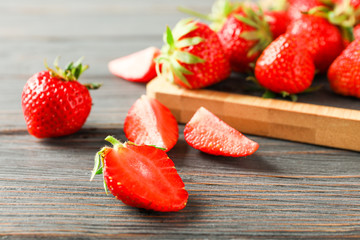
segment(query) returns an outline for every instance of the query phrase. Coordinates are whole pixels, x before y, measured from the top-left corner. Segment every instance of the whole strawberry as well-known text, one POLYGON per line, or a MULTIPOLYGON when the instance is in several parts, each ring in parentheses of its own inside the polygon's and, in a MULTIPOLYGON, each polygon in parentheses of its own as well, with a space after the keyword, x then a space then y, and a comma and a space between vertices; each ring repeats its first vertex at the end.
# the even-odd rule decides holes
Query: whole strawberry
POLYGON ((273 39, 275 39, 282 34, 284 34, 287 30, 288 25, 290 21, 287 11, 267 11, 263 14, 265 14, 265 19, 268 23, 270 27, 270 32, 271 30, 272 34, 273 39))
MULTIPOLYGON (((80 60, 75 63, 70 63, 64 71, 58 67, 56 59, 55 66, 55 70, 51 69, 46 65, 47 71, 38 72, 30 78, 25 85, 22 94, 22 108, 29 133, 39 138, 57 137, 71 134, 77 132, 84 124, 90 112, 92 104, 92 99, 86 86, 83 85, 77 81, 80 76, 88 67, 87 65, 82 65, 80 60)), ((89 88, 98 87, 98 85, 88 85, 89 88)))
POLYGON ((150 146, 143 145, 139 146, 130 142, 121 143, 110 135, 105 140, 109 141, 114 147, 103 147, 95 156, 95 163, 91 178, 91 181, 96 174, 103 174, 106 193, 108 188, 115 197, 130 206, 164 212, 179 211, 185 207, 188 199, 188 193, 182 180, 178 174, 172 161, 163 150, 150 146))
POLYGON ((328 73, 328 78, 331 87, 333 91, 339 94, 347 96, 352 96, 360 98, 360 71, 359 67, 360 63, 360 39, 356 39, 337 57, 330 67, 328 73))
POLYGON ((266 21, 262 12, 258 10, 254 10, 252 6, 245 6, 229 15, 223 26, 218 33, 219 38, 221 41, 227 56, 229 57, 231 66, 234 71, 243 72, 251 71, 251 64, 255 62, 257 58, 265 48, 272 40, 272 35, 269 24, 266 21))
POLYGON ((306 49, 310 52, 314 59, 315 67, 321 72, 326 72, 328 68, 333 61, 342 51, 344 49, 343 42, 340 30, 337 27, 330 23, 324 18, 317 16, 307 14, 303 14, 300 18, 290 24, 288 28, 288 33, 294 35, 299 38, 302 38, 306 43, 306 49))
POLYGON ((203 23, 197 22, 191 19, 184 19, 179 22, 172 31, 168 27, 164 36, 165 46, 161 49, 161 54, 157 59, 157 65, 158 75, 162 76, 175 83, 186 88, 195 89, 206 87, 219 82, 227 78, 230 74, 230 65, 228 60, 225 56, 221 43, 216 33, 203 23), (161 70, 159 69, 161 64, 161 70))
POLYGON ((270 44, 263 52, 256 62, 255 73, 256 78, 260 85, 276 93, 282 93, 295 94, 305 91, 311 84, 314 77, 315 69, 312 57, 305 47, 306 43, 296 36, 287 34, 283 34, 270 44))
POLYGON ((288 16, 291 21, 293 21, 302 17, 303 13, 303 12, 307 12, 313 8, 315 7, 324 6, 322 0, 288 0, 289 4, 288 12, 288 16))

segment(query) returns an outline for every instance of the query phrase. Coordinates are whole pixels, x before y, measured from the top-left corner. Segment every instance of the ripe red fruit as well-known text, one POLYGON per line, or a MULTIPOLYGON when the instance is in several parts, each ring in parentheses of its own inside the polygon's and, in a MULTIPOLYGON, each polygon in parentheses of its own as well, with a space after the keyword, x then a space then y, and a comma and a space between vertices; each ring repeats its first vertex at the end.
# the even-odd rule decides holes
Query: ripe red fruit
POLYGON ((257 58, 265 48, 273 39, 268 22, 266 21, 262 12, 247 6, 242 6, 239 10, 235 11, 227 17, 227 19, 218 33, 219 38, 221 41, 226 54, 230 60, 231 67, 234 71, 243 72, 251 71, 251 64, 255 62, 257 58))
POLYGON ((333 91, 339 94, 347 96, 352 96, 360 98, 360 68, 359 70, 360 62, 360 39, 356 39, 337 57, 330 67, 328 73, 328 78, 331 87, 333 91))
POLYGON ((184 131, 184 136, 187 143, 194 148, 206 153, 214 155, 237 157, 247 156, 253 154, 258 149, 259 144, 249 139, 239 132, 224 122, 212 113, 203 107, 200 107, 191 119, 186 125, 184 131))
POLYGON ((265 19, 268 23, 270 27, 270 32, 271 30, 272 34, 273 39, 275 39, 282 34, 284 34, 287 30, 288 25, 290 21, 287 11, 269 11, 265 12, 265 19))
POLYGON ((109 71, 114 75, 129 81, 138 82, 148 82, 156 77, 155 63, 154 59, 160 54, 160 50, 154 47, 150 47, 145 49, 127 56, 122 57, 111 61, 108 65, 109 71))
POLYGON ((90 85, 84 86, 77 81, 78 77, 89 67, 86 65, 82 65, 80 61, 68 65, 65 70, 59 68, 56 61, 55 65, 56 71, 47 67, 48 70, 37 73, 30 78, 25 85, 22 94, 22 106, 25 119, 29 133, 39 138, 57 137, 71 134, 77 132, 84 124, 90 112, 92 104, 92 100, 87 88, 99 87, 99 85, 90 85))
POLYGON ((359 24, 355 26, 353 30, 354 38, 356 39, 360 39, 360 24, 359 24))
POLYGON ((127 138, 131 141, 139 145, 154 145, 158 147, 164 148, 168 151, 175 146, 178 139, 178 128, 177 121, 168 108, 157 100, 146 96, 142 96, 131 107, 125 119, 124 130, 127 138))
POLYGON ((289 3, 288 14, 290 21, 293 21, 302 17, 303 13, 303 12, 307 12, 313 8, 316 7, 320 6, 324 6, 324 4, 320 1, 322 0, 288 0, 289 3))
POLYGON ((255 75, 260 85, 276 93, 282 93, 297 94, 307 89, 311 84, 314 77, 315 69, 312 57, 303 46, 307 45, 301 39, 296 36, 285 34, 279 37, 268 46, 256 62, 255 71, 255 75))
POLYGON ((109 136, 105 139, 113 144, 113 148, 109 147, 102 148, 95 156, 95 164, 92 172, 91 181, 95 175, 103 173, 105 187, 106 193, 108 188, 115 197, 130 206, 163 212, 178 211, 185 207, 188 199, 188 195, 183 182, 176 170, 174 164, 164 151, 152 146, 138 146, 131 142, 121 143, 113 137, 109 136))
POLYGON ((158 75, 162 76, 169 80, 186 88, 195 89, 201 88, 215 84, 227 78, 230 74, 230 67, 228 59, 225 56, 222 46, 216 33, 203 23, 197 22, 190 19, 186 19, 179 22, 172 31, 168 27, 164 37, 165 45, 162 49, 161 54, 157 59, 158 64, 158 68, 161 63, 161 71, 158 69, 158 75))
POLYGON ((314 58, 315 67, 321 72, 326 72, 328 68, 333 61, 342 51, 344 49, 343 42, 340 30, 335 26, 331 24, 324 18, 312 15, 305 14, 300 18, 289 25, 288 29, 288 33, 296 36, 305 40, 306 46, 308 50, 314 58))

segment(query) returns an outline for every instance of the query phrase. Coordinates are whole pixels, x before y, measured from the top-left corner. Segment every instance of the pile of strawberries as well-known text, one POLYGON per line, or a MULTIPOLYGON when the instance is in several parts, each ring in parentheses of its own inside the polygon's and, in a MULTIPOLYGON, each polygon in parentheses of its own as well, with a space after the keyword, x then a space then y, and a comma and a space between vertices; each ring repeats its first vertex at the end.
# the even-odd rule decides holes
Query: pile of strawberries
MULTIPOLYGON (((212 85, 228 78, 232 71, 246 73, 269 93, 291 96, 308 90, 312 83, 316 73, 327 73, 330 85, 334 92, 348 96, 360 97, 360 25, 355 25, 359 22, 360 0, 296 0, 280 1, 282 6, 264 10, 258 5, 219 0, 214 4, 212 13, 208 15, 199 14, 187 9, 181 10, 212 22, 210 26, 192 18, 182 20, 171 30, 168 26, 164 35, 164 45, 161 50, 154 47, 150 47, 139 52, 111 61, 108 66, 111 73, 129 81, 147 82, 157 76, 189 89, 197 89, 212 85)), ((131 206, 160 211, 178 211, 186 206, 188 195, 183 182, 178 174, 172 161, 165 153, 176 145, 179 135, 178 123, 168 108, 155 99, 143 96, 131 106, 124 123, 124 131, 129 142, 122 143, 110 135, 106 139, 114 147, 105 147, 95 154, 95 163, 91 178, 98 174, 103 174, 105 190, 109 189, 114 196, 131 206)), ((46 66, 47 70, 37 73, 27 81, 22 94, 22 106, 29 133, 39 138, 59 137, 77 132, 84 124, 91 110, 92 100, 88 90, 99 88, 100 84, 80 84, 77 79, 89 67, 79 61, 70 63, 63 71, 55 61, 55 70, 46 66)), ((184 131, 184 136, 187 143, 196 149, 209 154, 233 157, 241 157, 251 155, 258 149, 259 145, 228 125, 202 106, 186 125, 184 131)))
POLYGON ((272 1, 281 5, 264 10, 258 5, 240 2, 231 2, 227 0, 218 0, 213 7, 213 12, 208 15, 203 15, 188 9, 181 8, 182 11, 212 22, 209 26, 192 18, 181 20, 171 31, 168 27, 163 37, 165 44, 161 50, 152 48, 154 58, 145 58, 139 56, 144 54, 138 54, 138 65, 147 66, 146 72, 152 72, 150 77, 138 73, 137 77, 130 79, 121 68, 124 64, 124 58, 113 61, 109 66, 111 72, 123 78, 135 81, 148 81, 155 77, 155 68, 158 75, 183 87, 191 89, 203 88, 225 80, 232 71, 248 74, 268 92, 287 96, 309 91, 316 73, 322 74, 327 73, 330 85, 334 92, 347 96, 352 96, 360 98, 360 73, 357 67, 359 63, 358 53, 360 49, 360 25, 356 25, 360 19, 360 0, 288 0, 272 1))

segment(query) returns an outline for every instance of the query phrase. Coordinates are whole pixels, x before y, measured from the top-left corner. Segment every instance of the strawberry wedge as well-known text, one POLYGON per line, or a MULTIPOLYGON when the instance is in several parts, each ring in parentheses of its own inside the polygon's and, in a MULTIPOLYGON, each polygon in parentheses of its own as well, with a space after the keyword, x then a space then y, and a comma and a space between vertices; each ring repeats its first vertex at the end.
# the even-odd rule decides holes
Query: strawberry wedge
POLYGON ((139 145, 153 145, 157 147, 163 148, 167 151, 174 147, 178 139, 179 132, 177 122, 175 118, 172 114, 169 109, 157 100, 144 95, 136 101, 130 109, 125 119, 124 130, 126 137, 131 141, 139 145))
POLYGON ((160 50, 155 47, 150 47, 145 49, 129 55, 111 61, 108 65, 109 71, 114 75, 121 78, 129 81, 138 82, 148 82, 157 76, 156 72, 154 59, 160 54, 160 50))
POLYGON ((241 157, 251 155, 258 149, 259 145, 246 137, 241 133, 224 122, 212 113, 203 107, 200 107, 191 119, 186 125, 184 131, 185 141, 191 146, 203 152, 213 155, 217 155, 235 157, 241 157))

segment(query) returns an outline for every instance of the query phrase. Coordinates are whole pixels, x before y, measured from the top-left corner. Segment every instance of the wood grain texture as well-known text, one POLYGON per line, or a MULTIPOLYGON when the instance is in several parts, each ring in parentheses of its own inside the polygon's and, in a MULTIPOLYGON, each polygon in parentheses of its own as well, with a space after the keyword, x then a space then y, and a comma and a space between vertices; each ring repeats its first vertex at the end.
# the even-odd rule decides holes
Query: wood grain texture
MULTIPOLYGON (((174 114, 178 122, 186 124, 200 107, 205 107, 231 126, 242 132, 262 136, 283 139, 351 150, 360 151, 360 115, 360 110, 350 109, 319 105, 305 103, 274 99, 266 99, 256 96, 204 89, 196 90, 190 90, 180 87, 161 78, 157 78, 147 85, 147 94, 165 104, 174 114)), ((360 109, 360 102, 359 101, 357 105, 360 109)))
POLYGON ((128 207, 110 195, 105 195, 100 177, 91 182, 89 180, 95 152, 105 144, 104 138, 111 134, 125 141, 123 122, 129 108, 136 99, 146 92, 145 85, 127 82, 109 75, 107 68, 107 61, 151 45, 160 47, 163 30, 166 24, 172 25, 183 16, 175 10, 178 5, 188 6, 204 12, 209 11, 212 1, 167 1, 83 0, 77 1, 65 0, 61 2, 40 0, 0 1, 0 94, 0 239, 113 239, 117 238, 150 239, 305 239, 360 239, 360 153, 254 136, 248 136, 260 144, 260 148, 254 155, 244 158, 229 158, 210 156, 193 149, 185 143, 182 132, 184 126, 180 124, 180 136, 178 144, 169 153, 190 194, 188 206, 178 213, 156 213, 128 207), (102 89, 92 92, 94 106, 86 124, 81 131, 71 136, 45 140, 36 139, 27 133, 21 110, 20 98, 23 85, 30 76, 43 68, 43 58, 50 60, 60 54, 65 62, 84 55, 91 68, 83 75, 82 82, 104 82, 102 89))

